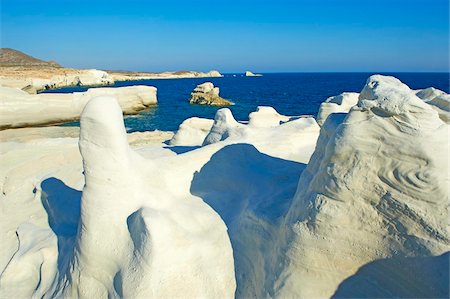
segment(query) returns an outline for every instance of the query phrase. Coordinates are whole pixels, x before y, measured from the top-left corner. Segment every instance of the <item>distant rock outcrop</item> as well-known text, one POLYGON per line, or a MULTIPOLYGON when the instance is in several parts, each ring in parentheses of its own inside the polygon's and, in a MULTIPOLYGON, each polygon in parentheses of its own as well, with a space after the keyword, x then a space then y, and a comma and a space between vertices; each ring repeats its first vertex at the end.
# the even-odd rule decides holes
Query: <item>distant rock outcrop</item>
POLYGON ((33 57, 14 49, 6 48, 0 48, 0 66, 23 66, 30 67, 37 66, 41 67, 45 66, 46 67, 50 67, 61 68, 62 66, 57 63, 53 61, 44 61, 33 57))
POLYGON ((157 73, 153 72, 141 72, 119 71, 107 71, 112 77, 116 81, 144 80, 153 79, 166 79, 189 78, 197 78, 220 77, 224 77, 221 73, 216 70, 212 70, 206 73, 204 72, 191 71, 185 70, 180 71, 170 72, 161 72, 157 73))
POLYGON ((254 73, 250 71, 246 71, 245 74, 246 77, 249 77, 262 76, 262 74, 254 74, 254 73))
POLYGON ((233 104, 231 102, 224 99, 219 96, 219 87, 214 87, 213 83, 209 82, 204 83, 199 85, 195 88, 191 94, 190 103, 193 104, 205 105, 218 106, 228 106, 233 104))
POLYGON ((215 70, 212 70, 207 73, 205 74, 211 77, 223 77, 223 76, 219 71, 215 70))
POLYGON ((103 86, 112 85, 116 81, 144 80, 151 79, 203 78, 212 77, 224 77, 216 70, 212 70, 208 72, 189 71, 185 70, 173 72, 142 72, 120 71, 105 71, 94 69, 80 69, 66 68, 52 61, 47 62, 10 48, 0 48, 0 86, 14 88, 18 88, 30 94, 34 94, 44 90, 72 86, 103 86))

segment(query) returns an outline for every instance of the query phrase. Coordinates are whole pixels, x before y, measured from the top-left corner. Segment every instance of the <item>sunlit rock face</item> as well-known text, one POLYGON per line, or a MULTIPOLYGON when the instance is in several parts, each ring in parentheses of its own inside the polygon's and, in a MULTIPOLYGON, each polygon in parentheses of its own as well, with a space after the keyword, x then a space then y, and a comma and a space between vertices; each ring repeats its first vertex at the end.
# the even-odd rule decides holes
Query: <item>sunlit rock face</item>
POLYGON ((0 113, 2 116, 0 119, 0 129, 34 126, 59 123, 78 120, 85 105, 93 98, 102 95, 107 95, 117 99, 124 114, 134 114, 157 104, 157 88, 149 86, 128 86, 130 87, 106 88, 95 88, 89 89, 85 92, 79 92, 63 94, 55 93, 41 94, 31 95, 22 90, 16 88, 0 87, 0 113))
MULTIPOLYGON (((278 280, 277 296, 328 297, 333 295, 341 283, 346 287, 345 280, 356 273, 361 266, 383 259, 388 260, 365 268, 366 279, 373 280, 369 288, 367 284, 353 285, 350 294, 361 294, 364 287, 366 293, 376 296, 386 295, 383 291, 415 297, 430 296, 429 284, 439 286, 443 278, 437 270, 424 281, 414 277, 411 271, 406 271, 400 259, 406 257, 418 259, 440 255, 449 250, 448 215, 449 210, 448 127, 433 108, 416 96, 414 92, 396 78, 376 75, 370 77, 359 96, 358 104, 347 114, 331 114, 323 124, 316 149, 306 169, 302 174, 295 197, 286 219, 286 224, 292 227, 293 235, 286 253, 288 260, 278 280), (388 270, 390 278, 383 282, 376 273, 388 270)), ((432 297, 437 297, 443 288, 437 286, 432 297)))
POLYGON ((345 113, 349 112, 351 108, 357 104, 359 95, 358 93, 352 93, 346 92, 336 96, 330 97, 324 102, 320 106, 318 113, 317 120, 318 124, 322 126, 326 120, 329 115, 335 113, 345 113))
MULTIPOLYGON (((90 98, 81 115, 81 130, 65 127, 16 129, 0 131, 1 152, 4 158, 0 170, 0 207, 4 213, 0 219, 2 242, 0 249, 0 298, 56 297, 87 298, 107 297, 150 298, 194 297, 199 298, 251 298, 408 297, 448 297, 449 206, 448 127, 431 99, 449 95, 432 91, 418 94, 393 77, 371 76, 356 100, 343 111, 334 111, 325 117, 320 127, 313 117, 293 117, 281 115, 270 107, 260 107, 250 114, 248 123, 236 121, 228 108, 219 109, 214 120, 192 118, 183 122, 175 136, 167 132, 147 132, 126 134, 121 109, 115 98, 108 94, 90 98)), ((341 105, 345 100, 345 95, 326 102, 341 105)))

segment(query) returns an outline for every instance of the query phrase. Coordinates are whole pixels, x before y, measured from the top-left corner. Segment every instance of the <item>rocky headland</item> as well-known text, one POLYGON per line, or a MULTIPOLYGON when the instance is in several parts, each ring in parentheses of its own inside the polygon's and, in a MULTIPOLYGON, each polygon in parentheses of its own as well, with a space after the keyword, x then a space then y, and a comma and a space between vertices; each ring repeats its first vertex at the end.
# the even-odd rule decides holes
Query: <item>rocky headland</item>
POLYGON ((80 69, 66 68, 55 62, 49 62, 38 59, 16 50, 7 48, 0 48, 0 86, 18 88, 32 94, 45 90, 71 86, 106 86, 114 84, 117 81, 123 81, 153 79, 199 78, 208 77, 223 77, 218 71, 214 70, 208 72, 184 71, 154 73, 148 72, 108 71, 93 69, 80 69))

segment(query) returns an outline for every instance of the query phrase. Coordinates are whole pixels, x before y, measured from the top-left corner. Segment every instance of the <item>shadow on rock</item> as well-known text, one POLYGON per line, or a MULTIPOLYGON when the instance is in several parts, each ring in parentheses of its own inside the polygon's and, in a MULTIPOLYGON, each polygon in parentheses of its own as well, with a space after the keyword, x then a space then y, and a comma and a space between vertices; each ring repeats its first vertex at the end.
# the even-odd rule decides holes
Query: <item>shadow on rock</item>
POLYGON ((71 258, 80 219, 81 198, 82 192, 71 188, 65 184, 60 180, 56 178, 48 178, 41 183, 42 194, 41 199, 44 207, 48 215, 48 221, 51 228, 56 235, 58 240, 58 269, 60 273, 66 270, 71 258))
POLYGON ((225 147, 213 155, 208 163, 204 165, 200 172, 195 173, 191 186, 191 193, 200 197, 216 211, 222 218, 227 226, 233 250, 237 283, 236 297, 262 297, 273 296, 274 292, 273 284, 280 268, 286 240, 287 229, 280 225, 295 193, 299 178, 306 165, 269 156, 258 151, 254 146, 247 144, 233 144, 225 147))
POLYGON ((202 146, 168 146, 163 148, 168 149, 172 151, 177 154, 181 154, 197 149, 201 147, 202 146))
POLYGON ((374 261, 365 265, 358 270, 356 274, 348 278, 341 283, 332 298, 449 298, 449 267, 450 251, 439 256, 421 257, 396 257, 374 261))

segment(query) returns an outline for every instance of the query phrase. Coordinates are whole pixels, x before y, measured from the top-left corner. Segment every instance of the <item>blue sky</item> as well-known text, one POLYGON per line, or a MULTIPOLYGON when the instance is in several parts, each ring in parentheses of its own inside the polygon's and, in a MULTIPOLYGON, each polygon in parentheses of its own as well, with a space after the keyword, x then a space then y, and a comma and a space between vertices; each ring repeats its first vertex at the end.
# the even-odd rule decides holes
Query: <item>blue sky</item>
POLYGON ((176 70, 202 70, 218 69, 222 72, 239 72, 249 69, 256 72, 363 71, 449 71, 449 13, 448 0, 262 0, 224 0, 220 1, 172 0, 149 1, 125 0, 93 1, 1 0, 1 46, 14 48, 36 57, 47 60, 55 60, 68 67, 153 71, 176 70))

